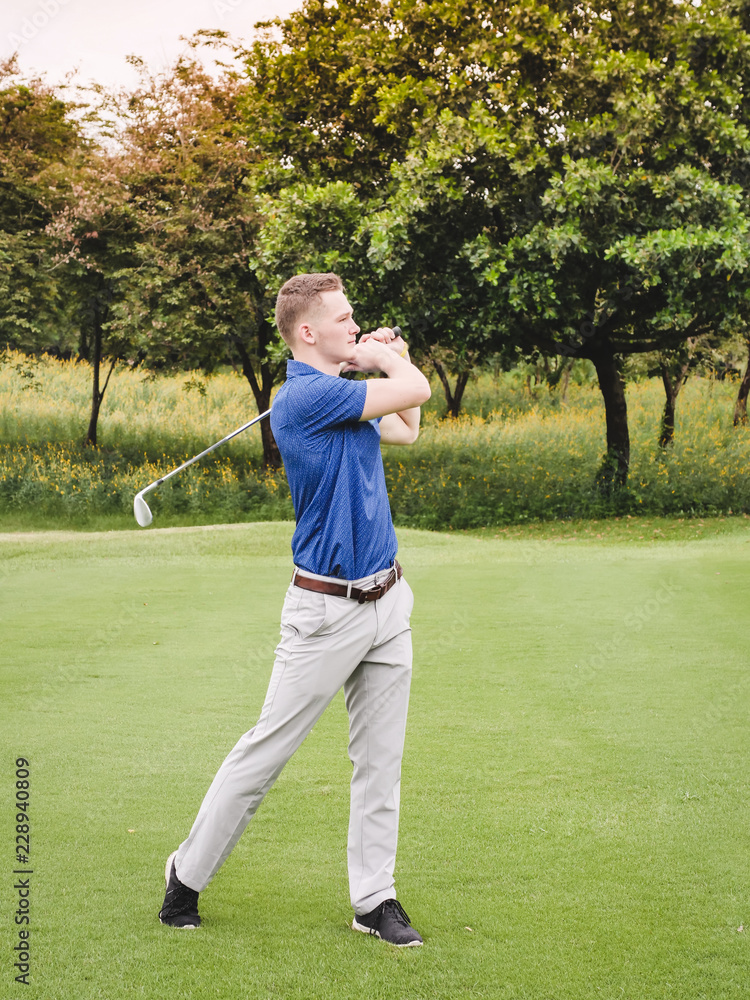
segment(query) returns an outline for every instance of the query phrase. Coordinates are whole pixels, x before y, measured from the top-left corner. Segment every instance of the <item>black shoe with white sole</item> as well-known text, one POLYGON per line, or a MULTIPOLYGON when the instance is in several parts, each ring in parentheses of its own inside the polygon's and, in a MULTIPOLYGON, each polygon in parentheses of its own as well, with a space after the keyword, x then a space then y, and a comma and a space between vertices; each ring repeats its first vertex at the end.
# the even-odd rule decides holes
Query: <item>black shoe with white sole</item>
POLYGON ((176 874, 174 860, 177 852, 175 851, 169 857, 166 864, 165 875, 167 886, 163 905, 159 915, 160 923, 182 929, 194 929, 200 926, 201 921, 198 911, 198 891, 192 889, 180 882, 176 874))
POLYGON ((410 925, 410 919, 400 904, 396 899, 387 899, 369 913, 362 915, 355 915, 352 925, 353 929, 375 936, 398 947, 422 946, 423 942, 422 936, 410 925))

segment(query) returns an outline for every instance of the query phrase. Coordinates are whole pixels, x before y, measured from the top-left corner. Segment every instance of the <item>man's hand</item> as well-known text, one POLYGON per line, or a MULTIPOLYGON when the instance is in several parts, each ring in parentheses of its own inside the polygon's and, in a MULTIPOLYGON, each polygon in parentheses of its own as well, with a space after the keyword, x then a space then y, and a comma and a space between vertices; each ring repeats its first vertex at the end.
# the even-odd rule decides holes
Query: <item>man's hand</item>
POLYGON ((373 339, 379 340, 401 356, 405 356, 407 352, 406 343, 400 335, 396 335, 393 329, 389 328, 378 328, 375 332, 363 335, 360 339, 360 344, 368 340, 373 339))
POLYGON ((408 350, 402 337, 395 335, 393 330, 389 328, 379 328, 375 332, 362 335, 359 341, 352 349, 353 356, 350 361, 342 364, 340 372, 355 371, 370 373, 382 371, 389 375, 392 368, 393 355, 395 354, 408 360, 408 350))

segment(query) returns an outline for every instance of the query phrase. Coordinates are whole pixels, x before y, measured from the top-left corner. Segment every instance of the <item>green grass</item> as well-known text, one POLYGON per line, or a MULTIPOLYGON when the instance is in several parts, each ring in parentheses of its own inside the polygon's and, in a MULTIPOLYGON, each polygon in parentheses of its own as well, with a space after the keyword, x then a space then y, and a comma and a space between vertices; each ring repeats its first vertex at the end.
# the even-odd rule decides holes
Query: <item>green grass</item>
POLYGON ((750 601, 750 532, 744 519, 706 524, 710 538, 667 540, 620 525, 609 537, 541 534, 536 528, 510 538, 401 531, 401 559, 417 596, 414 617, 415 667, 402 791, 402 829, 397 872, 399 895, 427 944, 404 954, 350 930, 345 858, 348 773, 344 703, 337 698, 281 777, 216 880, 202 896, 203 929, 181 934, 158 925, 164 859, 186 833, 214 771, 239 734, 254 723, 265 691, 290 564, 288 523, 167 531, 6 536, 0 540, 3 620, 2 724, 4 877, 0 995, 63 1000, 98 998, 241 998, 581 1000, 591 998, 734 1000, 745 992, 750 968, 747 858, 750 853, 746 610, 750 601), (12 983, 12 762, 20 753, 32 759, 32 987, 12 983))

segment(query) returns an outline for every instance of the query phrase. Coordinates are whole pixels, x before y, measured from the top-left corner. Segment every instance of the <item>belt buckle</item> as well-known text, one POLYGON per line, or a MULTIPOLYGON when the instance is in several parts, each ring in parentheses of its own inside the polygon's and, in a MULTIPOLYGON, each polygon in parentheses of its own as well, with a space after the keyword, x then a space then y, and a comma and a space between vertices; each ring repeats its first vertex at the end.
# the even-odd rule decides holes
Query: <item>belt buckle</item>
POLYGON ((383 583, 367 590, 362 590, 358 598, 358 603, 363 604, 368 602, 372 602, 379 599, 383 593, 383 583))
POLYGON ((359 604, 376 601, 382 597, 384 593, 388 591, 392 585, 398 578, 396 566, 391 568, 391 573, 379 584, 367 590, 361 591, 358 600, 359 604), (395 575, 392 582, 391 574, 395 575))

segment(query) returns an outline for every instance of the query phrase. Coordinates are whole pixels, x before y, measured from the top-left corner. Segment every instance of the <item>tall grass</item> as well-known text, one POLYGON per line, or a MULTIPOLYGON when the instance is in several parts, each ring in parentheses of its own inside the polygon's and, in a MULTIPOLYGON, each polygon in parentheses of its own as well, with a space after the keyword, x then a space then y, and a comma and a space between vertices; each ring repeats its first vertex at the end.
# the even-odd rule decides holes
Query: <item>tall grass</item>
MULTIPOLYGON (((656 445, 664 396, 657 380, 635 383, 627 389, 633 456, 628 486, 610 500, 597 491, 594 478, 604 449, 605 419, 600 393, 590 382, 572 383, 565 400, 544 386, 528 387, 513 374, 478 378, 467 390, 464 417, 445 421, 439 386, 424 413, 420 439, 413 447, 383 449, 395 522, 434 530, 499 525, 531 519, 569 518, 628 513, 697 515, 750 512, 750 428, 731 426, 735 385, 694 377, 679 397, 674 445, 665 450, 656 445)), ((244 378, 231 372, 207 378, 187 374, 154 376, 127 367, 114 373, 100 419, 100 447, 94 450, 81 444, 87 420, 91 372, 86 364, 10 355, 0 369, 0 513, 33 508, 75 523, 95 515, 130 512, 134 492, 249 419, 257 411, 244 378)), ((250 430, 210 458, 181 474, 152 495, 155 512, 176 514, 197 520, 287 519, 293 515, 285 476, 262 470, 260 435, 250 430)))
POLYGON ((586 517, 620 513, 685 514, 737 513, 750 511, 750 428, 734 428, 731 423, 735 388, 730 384, 695 378, 680 396, 675 443, 664 450, 657 443, 663 400, 658 380, 633 384, 627 392, 633 455, 627 487, 611 499, 602 495, 594 483, 605 443, 605 413, 597 387, 577 386, 566 405, 545 389, 534 394, 536 405, 447 421, 427 415, 417 447, 389 451, 384 454, 394 512, 402 523, 424 528, 464 528, 529 519, 586 517))
MULTIPOLYGON (((104 450, 114 450, 136 462, 196 453, 246 421, 257 411, 247 380, 233 373, 206 378, 194 374, 154 375, 142 370, 122 366, 114 372, 105 396, 99 423, 99 440, 104 450)), ((88 421, 92 375, 88 363, 47 358, 31 359, 9 351, 0 370, 0 443, 13 445, 82 444, 88 421)), ((257 433, 234 440, 228 448, 234 457, 260 463, 262 452, 257 433)))

